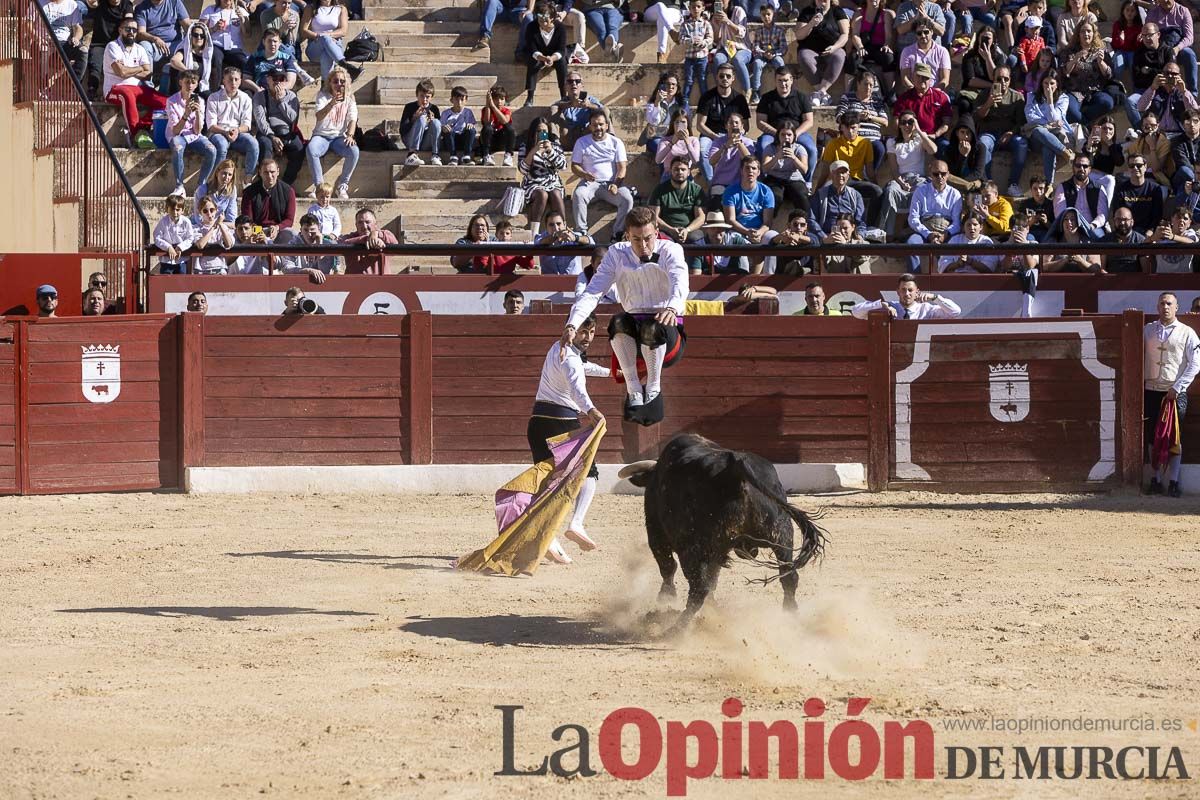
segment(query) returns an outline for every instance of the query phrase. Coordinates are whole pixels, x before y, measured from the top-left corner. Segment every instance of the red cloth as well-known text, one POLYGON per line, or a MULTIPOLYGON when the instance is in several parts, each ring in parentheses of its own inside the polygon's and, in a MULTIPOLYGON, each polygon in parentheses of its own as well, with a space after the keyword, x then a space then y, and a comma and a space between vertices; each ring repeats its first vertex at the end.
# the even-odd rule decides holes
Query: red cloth
POLYGON ((1151 467, 1156 471, 1166 464, 1171 454, 1181 452, 1180 439, 1180 431, 1176 404, 1174 400, 1164 396, 1160 409, 1158 422, 1155 427, 1155 433, 1151 451, 1151 467))
POLYGON ((140 84, 138 85, 118 85, 113 87, 105 98, 107 102, 120 106, 125 116, 129 132, 131 138, 140 131, 151 128, 153 111, 166 110, 168 98, 151 88, 140 84), (139 112, 139 106, 144 107, 145 111, 139 112))

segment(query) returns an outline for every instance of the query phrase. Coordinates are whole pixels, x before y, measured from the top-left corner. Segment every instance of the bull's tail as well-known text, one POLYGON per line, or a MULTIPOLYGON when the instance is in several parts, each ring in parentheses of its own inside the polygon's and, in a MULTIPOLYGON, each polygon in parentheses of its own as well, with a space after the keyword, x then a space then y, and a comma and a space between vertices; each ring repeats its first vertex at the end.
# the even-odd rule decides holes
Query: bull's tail
POLYGON ((826 532, 815 522, 823 517, 821 513, 811 515, 789 503, 786 496, 771 487, 764 486, 742 454, 734 452, 732 455, 735 467, 739 473, 747 482, 786 513, 799 528, 801 536, 800 546, 793 549, 793 568, 797 570, 803 567, 811 561, 822 557, 827 540, 826 532))

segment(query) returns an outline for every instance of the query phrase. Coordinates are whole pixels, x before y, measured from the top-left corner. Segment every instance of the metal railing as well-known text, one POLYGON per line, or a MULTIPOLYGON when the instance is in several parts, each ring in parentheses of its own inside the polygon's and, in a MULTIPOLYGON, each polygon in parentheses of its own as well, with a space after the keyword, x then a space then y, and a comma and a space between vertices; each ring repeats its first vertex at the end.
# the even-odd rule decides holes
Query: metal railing
MULTIPOLYGON (((79 208, 79 248, 83 251, 142 253, 150 240, 150 227, 140 203, 102 129, 101 123, 91 106, 83 85, 71 69, 70 61, 51 29, 41 4, 27 0, 0 0, 0 59, 11 60, 14 70, 14 104, 26 104, 33 110, 35 155, 54 155, 54 202, 74 202, 79 208)), ((110 284, 127 285, 127 276, 115 271, 109 276, 110 284)), ((9 191, 22 189, 13 185, 9 191)))

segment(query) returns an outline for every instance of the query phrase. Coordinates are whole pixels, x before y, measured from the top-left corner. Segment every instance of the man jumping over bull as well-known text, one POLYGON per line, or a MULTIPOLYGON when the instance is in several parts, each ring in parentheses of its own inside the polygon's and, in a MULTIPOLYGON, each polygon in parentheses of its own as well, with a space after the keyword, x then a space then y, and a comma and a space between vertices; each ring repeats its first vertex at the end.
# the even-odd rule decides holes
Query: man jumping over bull
POLYGON ((610 343, 624 379, 627 393, 624 419, 651 426, 663 419, 662 370, 676 363, 682 357, 686 340, 682 323, 682 317, 689 290, 688 271, 680 244, 659 239, 654 210, 637 206, 626 217, 627 241, 611 246, 585 289, 573 306, 560 341, 560 358, 564 359, 579 327, 594 310, 603 295, 616 285, 624 311, 611 317, 608 327, 610 343), (646 381, 644 387, 637 372, 639 352, 645 364, 646 381))

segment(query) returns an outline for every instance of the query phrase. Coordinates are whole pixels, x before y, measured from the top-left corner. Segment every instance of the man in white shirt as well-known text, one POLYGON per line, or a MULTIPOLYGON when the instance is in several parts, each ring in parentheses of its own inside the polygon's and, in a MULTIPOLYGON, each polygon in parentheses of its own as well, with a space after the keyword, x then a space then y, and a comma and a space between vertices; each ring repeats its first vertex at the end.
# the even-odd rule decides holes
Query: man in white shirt
POLYGON ((257 139, 250 133, 252 121, 252 99, 240 89, 242 78, 241 70, 236 67, 225 67, 222 73, 222 90, 209 95, 205 115, 209 138, 217 149, 217 163, 224 160, 231 149, 245 156, 244 175, 253 175, 257 169, 259 157, 259 147, 257 139))
POLYGON ((866 319, 872 311, 886 309, 893 319, 915 320, 930 319, 952 319, 961 316, 961 308, 953 301, 941 295, 921 292, 913 275, 905 273, 900 276, 897 290, 898 302, 890 302, 882 300, 860 302, 851 308, 851 314, 858 319, 866 319))
POLYGON ((682 357, 686 340, 681 320, 689 290, 689 275, 682 248, 679 244, 659 239, 655 210, 639 206, 628 213, 628 241, 611 245, 583 293, 576 298, 560 341, 564 347, 573 341, 576 331, 608 291, 616 284, 624 312, 612 316, 608 328, 610 343, 626 385, 625 419, 645 425, 655 424, 663 419, 661 375, 663 369, 672 365, 682 357), (647 368, 644 389, 637 370, 639 350, 647 368))
POLYGON ((609 133, 609 121, 605 111, 594 111, 589 122, 590 133, 582 137, 575 143, 571 158, 571 170, 580 180, 573 193, 574 229, 588 232, 588 206, 593 199, 600 199, 618 208, 613 231, 613 241, 618 241, 626 226, 626 217, 634 205, 632 193, 624 185, 627 163, 626 149, 621 139, 609 133))
MULTIPOLYGON (((1175 402, 1179 428, 1188 407, 1187 389, 1200 371, 1200 339, 1192 328, 1177 320, 1178 298, 1173 292, 1163 292, 1158 299, 1159 319, 1144 326, 1144 437, 1147 450, 1153 451, 1156 428, 1164 402, 1175 402)), ((1179 479, 1181 468, 1182 442, 1180 437, 1178 452, 1172 448, 1164 462, 1154 471, 1148 489, 1148 494, 1162 494, 1164 481, 1168 484, 1167 496, 1180 497, 1179 479)))
POLYGON ((137 44, 138 24, 132 15, 127 15, 118 26, 118 38, 110 42, 105 49, 103 59, 103 94, 105 101, 120 106, 125 116, 131 146, 141 149, 154 149, 155 145, 148 132, 152 124, 153 112, 166 109, 168 98, 142 82, 151 77, 154 68, 145 50, 137 44))
MULTIPOLYGON (((586 388, 585 377, 609 377, 609 369, 583 360, 596 333, 596 320, 594 314, 589 314, 574 333, 570 343, 556 342, 550 348, 544 361, 532 413, 527 428, 527 440, 535 463, 551 458, 548 439, 580 428, 580 414, 588 417, 594 426, 604 421, 604 417, 591 401, 586 388)), ((565 536, 586 551, 596 548, 595 542, 587 535, 583 522, 597 488, 598 470, 593 462, 576 500, 574 512, 565 536)), ((572 562, 556 538, 547 550, 547 557, 558 563, 572 562)))

